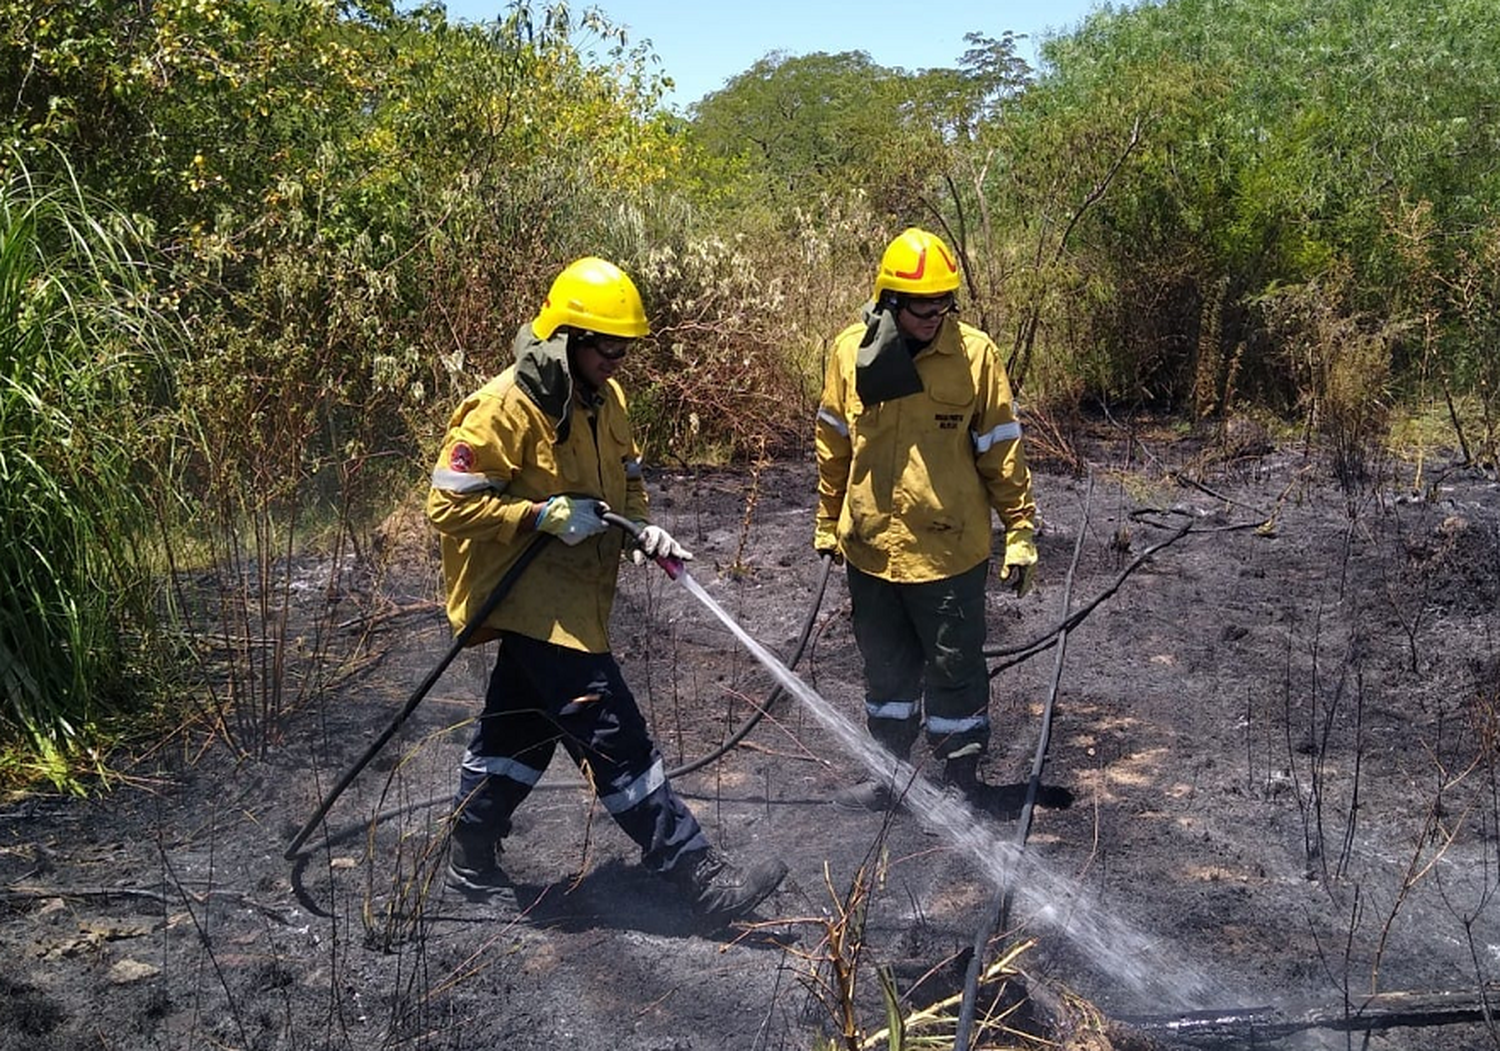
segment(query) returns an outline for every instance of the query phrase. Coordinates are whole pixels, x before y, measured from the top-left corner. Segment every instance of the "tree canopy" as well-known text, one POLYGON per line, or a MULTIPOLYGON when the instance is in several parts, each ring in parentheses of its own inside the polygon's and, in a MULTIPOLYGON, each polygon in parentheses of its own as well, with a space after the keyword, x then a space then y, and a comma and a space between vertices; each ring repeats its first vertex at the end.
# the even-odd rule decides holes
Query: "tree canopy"
MULTIPOLYGON (((1500 93, 1500 26, 1485 0, 1175 0, 1098 8, 1076 31, 1045 41, 1036 72, 1018 57, 1014 33, 978 24, 950 68, 885 69, 861 51, 767 54, 679 118, 660 109, 665 72, 599 10, 514 3, 493 23, 451 24, 438 3, 405 10, 388 0, 0 0, 0 185, 14 264, 3 358, 14 385, 68 374, 59 362, 114 371, 78 388, 127 393, 98 403, 117 412, 119 507, 157 516, 149 535, 198 538, 215 559, 295 534, 305 507, 334 494, 348 506, 375 505, 419 478, 449 404, 505 365, 512 332, 533 313, 555 271, 580 254, 608 255, 634 276, 646 297, 654 335, 632 358, 633 411, 650 458, 719 458, 794 452, 804 444, 824 348, 864 301, 881 248, 909 223, 936 229, 961 253, 965 314, 1005 348, 1013 384, 1036 412, 1142 404, 1206 419, 1249 410, 1315 419, 1343 441, 1380 422, 1359 407, 1442 396, 1471 411, 1492 457, 1500 424, 1500 360, 1492 351, 1500 309, 1500 145, 1493 115, 1500 93), (96 330, 109 348, 89 357, 82 318, 130 317, 96 330), (103 255, 126 260, 107 281, 88 268, 103 255), (149 358, 148 382, 115 384, 124 373, 149 358)), ((7 462, 47 462, 57 417, 9 415, 7 462)), ((45 737, 44 721, 5 674, 6 719, 45 737)), ((29 564, 0 580, 8 595, 34 592, 29 564)), ((151 585, 129 559, 115 579, 151 585)), ((78 566, 77 551, 56 550, 50 564, 78 566)), ((57 728, 92 718, 70 707, 57 728)))

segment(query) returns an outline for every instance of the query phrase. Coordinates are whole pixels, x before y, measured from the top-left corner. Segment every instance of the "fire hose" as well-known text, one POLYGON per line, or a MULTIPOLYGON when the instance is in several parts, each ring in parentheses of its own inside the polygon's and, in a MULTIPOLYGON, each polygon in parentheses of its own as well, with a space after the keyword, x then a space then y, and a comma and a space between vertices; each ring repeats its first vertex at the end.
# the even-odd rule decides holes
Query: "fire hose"
MULTIPOLYGON (((339 779, 284 851, 284 860, 297 861, 302 848, 342 794, 397 733, 466 644, 505 598, 519 578, 552 537, 538 533, 496 586, 491 594, 455 637, 448 650, 415 689, 393 720, 348 770, 339 779)), ((724 741, 706 754, 666 771, 670 779, 691 773, 723 757, 753 731, 784 691, 778 685, 763 703, 724 741)), ((825 553, 816 594, 787 665, 794 668, 804 651, 823 600, 833 559, 825 553)), ((607 510, 601 516, 606 523, 624 530, 633 542, 640 543, 642 526, 607 510)), ((376 823, 422 807, 439 804, 449 796, 440 796, 375 816, 376 823)), ((673 581, 685 570, 682 561, 661 556, 655 560, 673 581)))
MULTIPOLYGON (((337 800, 404 724, 480 626, 500 604, 522 574, 551 538, 546 534, 538 534, 504 576, 482 606, 456 636, 446 653, 416 688, 395 718, 341 777, 293 839, 284 854, 285 860, 296 860, 315 829, 323 821, 337 800)), ((990 672, 991 679, 1000 670, 1034 656, 1058 642, 1152 554, 1190 532, 1191 523, 1166 541, 1152 547, 1122 572, 1112 586, 1092 602, 1080 608, 1054 628, 1022 646, 1003 651, 986 650, 986 657, 1016 655, 990 672)), ((669 778, 692 773, 726 755, 752 732, 785 691, 779 685, 733 734, 706 754, 666 771, 669 778)), ((821 607, 833 561, 832 555, 822 554, 818 587, 787 665, 793 669, 802 656, 821 607)), ((610 511, 601 515, 607 523, 623 530, 638 543, 642 527, 610 511)), ((377 823, 425 806, 437 805, 449 797, 441 796, 379 814, 373 819, 377 823)), ((673 580, 685 570, 681 562, 674 559, 656 559, 673 580)), ((1033 791, 1040 772, 1034 772, 1031 787, 1033 791)))
MULTIPOLYGON (((969 1051, 977 1004, 978 985, 989 943, 997 931, 1008 926, 1014 888, 1007 879, 995 896, 976 935, 967 968, 955 1033, 954 1051, 969 1051)), ((1052 722, 1061 679, 1069 622, 1066 618, 1056 637, 1057 650, 1053 673, 1023 805, 1014 839, 1018 857, 1025 848, 1050 741, 1052 722)), ((1066 615, 1071 606, 1072 588, 1086 530, 1080 528, 1064 589, 1063 610, 1066 615)), ((1083 513, 1086 521, 1093 494, 1093 480, 1091 475, 1083 513)))
MULTIPOLYGON (((734 733, 718 746, 704 755, 668 770, 667 777, 673 778, 693 772, 717 760, 738 745, 760 722, 771 708, 784 694, 784 690, 779 684, 734 733)), ((821 606, 833 560, 831 555, 823 553, 817 593, 804 621, 792 654, 786 663, 789 668, 795 668, 804 651, 821 606)), ((623 529, 636 541, 640 540, 641 526, 611 512, 603 514, 604 521, 623 529)), ((681 562, 669 559, 657 559, 670 578, 675 580, 684 568, 681 562)))
POLYGON ((395 718, 339 780, 293 839, 284 854, 286 860, 295 860, 302 846, 345 790, 385 746, 415 710, 444 672, 478 629, 498 606, 517 580, 551 538, 546 534, 537 534, 506 573, 480 608, 455 637, 448 650, 416 688, 395 718))

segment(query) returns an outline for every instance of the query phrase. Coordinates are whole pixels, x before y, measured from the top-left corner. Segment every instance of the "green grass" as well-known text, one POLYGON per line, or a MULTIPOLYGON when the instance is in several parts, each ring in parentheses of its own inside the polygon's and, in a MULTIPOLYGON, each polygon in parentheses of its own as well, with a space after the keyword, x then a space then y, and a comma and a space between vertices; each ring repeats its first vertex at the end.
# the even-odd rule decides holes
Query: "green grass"
POLYGON ((140 498, 153 413, 147 408, 171 322, 151 307, 151 271, 137 247, 142 239, 126 218, 86 196, 74 182, 43 185, 12 155, 0 181, 0 703, 0 742, 21 743, 28 759, 12 761, 62 787, 74 787, 69 756, 85 756, 104 715, 129 702, 130 651, 151 637, 153 600, 148 513, 140 498))

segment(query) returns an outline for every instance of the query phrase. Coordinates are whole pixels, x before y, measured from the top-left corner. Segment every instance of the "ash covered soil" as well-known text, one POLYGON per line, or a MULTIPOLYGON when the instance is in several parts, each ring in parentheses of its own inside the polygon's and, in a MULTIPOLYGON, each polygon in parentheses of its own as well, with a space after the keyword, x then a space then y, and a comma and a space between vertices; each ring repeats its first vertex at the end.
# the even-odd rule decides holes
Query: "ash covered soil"
MULTIPOLYGON (((630 845, 561 755, 521 812, 504 861, 519 890, 517 906, 470 902, 442 888, 443 808, 494 651, 462 654, 292 863, 282 853, 334 782, 386 727, 447 647, 433 537, 417 522, 384 530, 354 563, 301 565, 293 616, 332 626, 336 666, 289 658, 283 717, 271 728, 242 715, 240 741, 265 740, 264 755, 238 756, 203 722, 130 760, 112 791, 82 800, 29 794, 5 802, 0 823, 0 1049, 125 1048, 807 1049, 842 1030, 830 959, 835 944, 854 967, 853 1022, 868 1035, 886 1024, 875 969, 884 966, 909 1006, 931 1004, 960 990, 966 952, 1005 889, 1011 893, 1003 945, 1021 945, 1014 985, 1118 1019, 1216 1009, 1243 1019, 1218 1032, 1219 1046, 1479 1049, 1500 1046, 1496 1028, 1414 1011, 1409 1025, 1348 1033, 1331 1024, 1367 1012, 1370 993, 1447 994, 1476 1004, 1500 974, 1500 790, 1500 495, 1492 473, 1427 462, 1415 494, 1413 464, 1390 465, 1350 488, 1300 448, 1209 448, 1145 430, 1090 439, 1086 471, 1038 459, 1040 587, 1021 601, 996 584, 989 604, 991 649, 1025 652, 1083 610, 1064 638, 992 678, 993 745, 981 774, 1022 798, 1050 697, 1055 697, 1043 781, 1050 806, 1035 809, 1019 860, 999 868, 983 856, 1012 858, 1021 827, 1015 813, 988 814, 962 843, 916 813, 849 814, 828 805, 830 793, 859 776, 845 746, 796 699, 781 696, 738 748, 675 780, 713 839, 734 858, 783 857, 791 875, 750 926, 725 932, 695 925, 665 884, 639 871, 630 845), (1282 1038, 1266 1018, 1327 1022, 1282 1038)), ((802 461, 740 470, 656 473, 649 479, 657 518, 695 551, 692 577, 758 640, 789 658, 818 593, 821 567, 811 549, 814 466, 802 461)), ((772 691, 773 680, 692 596, 653 567, 623 569, 614 645, 670 767, 685 766, 719 746, 772 691)), ((862 691, 842 571, 833 571, 796 670, 839 714, 862 727, 862 691)), ((1120 1047, 1192 1045, 1201 1031, 1104 1027, 1120 1047)), ((1103 1048, 1105 1035, 1052 1030, 1055 1046, 1103 1048)), ((983 1047, 1024 1046, 1019 1037, 986 1030, 983 1047)))

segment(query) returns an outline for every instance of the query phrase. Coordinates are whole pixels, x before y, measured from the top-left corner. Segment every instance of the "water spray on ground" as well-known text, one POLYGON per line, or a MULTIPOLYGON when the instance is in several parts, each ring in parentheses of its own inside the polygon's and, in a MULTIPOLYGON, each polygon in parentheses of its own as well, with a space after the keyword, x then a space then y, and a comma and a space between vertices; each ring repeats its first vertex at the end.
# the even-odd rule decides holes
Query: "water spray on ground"
POLYGON ((874 776, 894 786, 911 812, 966 853, 997 888, 1013 885, 1017 901, 1026 907, 1032 922, 1048 924, 1084 951, 1098 966, 1150 1002, 1183 1010, 1219 999, 1224 995, 1204 974, 1186 964, 1172 946, 1165 945, 1088 901, 1078 881, 1053 871, 1038 858, 997 836, 961 799, 936 787, 909 764, 898 759, 871 739, 745 631, 684 568, 673 577, 738 639, 758 662, 856 759, 874 776))

